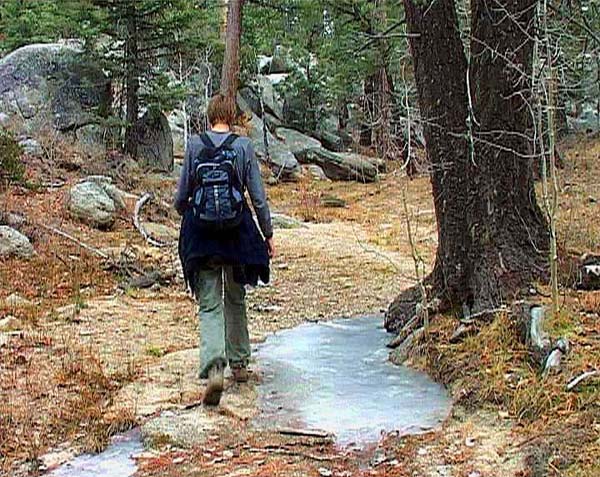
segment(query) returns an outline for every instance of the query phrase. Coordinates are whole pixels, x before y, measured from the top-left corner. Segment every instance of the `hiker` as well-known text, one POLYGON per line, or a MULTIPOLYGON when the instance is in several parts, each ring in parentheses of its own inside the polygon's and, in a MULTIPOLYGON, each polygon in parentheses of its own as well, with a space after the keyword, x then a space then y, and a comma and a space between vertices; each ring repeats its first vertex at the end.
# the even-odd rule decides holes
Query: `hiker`
POLYGON ((209 378, 202 402, 207 405, 218 405, 223 391, 225 367, 229 364, 235 383, 248 382, 248 366, 250 351, 245 299, 245 285, 256 286, 259 280, 267 284, 269 280, 269 262, 275 253, 270 212, 261 175, 251 142, 247 137, 240 137, 232 133, 231 128, 235 121, 237 110, 235 102, 220 94, 210 100, 207 111, 210 128, 204 134, 192 136, 188 142, 174 206, 182 217, 179 245, 179 253, 183 266, 185 280, 199 303, 201 379, 209 378), (260 233, 244 196, 247 189, 260 226, 260 233))

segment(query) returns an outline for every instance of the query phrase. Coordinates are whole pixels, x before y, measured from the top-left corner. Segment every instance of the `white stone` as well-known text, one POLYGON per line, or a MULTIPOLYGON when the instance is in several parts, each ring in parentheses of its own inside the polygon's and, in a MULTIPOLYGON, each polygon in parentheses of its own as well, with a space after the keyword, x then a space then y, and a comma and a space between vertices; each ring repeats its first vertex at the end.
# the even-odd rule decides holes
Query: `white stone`
POLYGON ((5 300, 5 304, 12 309, 16 309, 32 307, 33 303, 29 300, 28 300, 17 293, 10 294, 5 300))
POLYGON ((87 181, 76 185, 71 188, 69 195, 69 210, 73 216, 91 225, 102 228, 111 227, 115 220, 116 210, 115 202, 99 183, 87 181))
POLYGON ((0 320, 0 332, 7 332, 20 330, 23 326, 21 321, 14 317, 10 315, 0 320))
POLYGON ((31 258, 34 254, 34 249, 27 237, 11 227, 5 226, 0 226, 0 257, 6 257, 13 256, 26 259, 31 258))

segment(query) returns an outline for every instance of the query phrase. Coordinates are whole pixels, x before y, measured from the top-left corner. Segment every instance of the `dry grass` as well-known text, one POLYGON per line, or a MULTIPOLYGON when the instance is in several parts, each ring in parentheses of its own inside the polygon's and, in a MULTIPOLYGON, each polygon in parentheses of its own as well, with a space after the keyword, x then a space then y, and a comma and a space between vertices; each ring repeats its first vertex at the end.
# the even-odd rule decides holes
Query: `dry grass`
POLYGON ((110 406, 112 393, 129 380, 130 376, 106 374, 96 356, 76 343, 38 331, 24 333, 10 340, 9 344, 0 348, 0 434, 0 470, 8 472, 16 462, 30 461, 34 468, 40 456, 54 445, 70 441, 85 450, 97 451, 107 444, 109 436, 132 425, 133 417, 126 412, 110 416, 105 411, 110 406))
MULTIPOLYGON (((528 469, 524 475, 538 476, 559 475, 592 477, 598 475, 600 427, 600 384, 597 378, 582 384, 573 392, 566 391, 566 384, 573 378, 590 369, 600 369, 600 292, 585 292, 573 290, 573 269, 577 258, 584 253, 600 254, 600 212, 597 200, 600 180, 600 140, 579 137, 566 144, 567 167, 561 172, 561 193, 559 217, 559 235, 562 264, 561 312, 548 318, 547 330, 553 338, 567 337, 573 350, 563 361, 560 373, 543 378, 540 370, 519 338, 519 326, 513 316, 507 313, 499 314, 492 323, 480 323, 475 333, 458 343, 450 343, 450 338, 458 325, 454 316, 438 317, 421 343, 420 354, 414 362, 429 371, 435 378, 449 386, 457 402, 471 408, 491 405, 512 418, 521 426, 519 433, 527 444, 522 447, 528 454, 528 469)), ((545 284, 538 284, 542 295, 532 299, 547 304, 549 291, 545 284)))

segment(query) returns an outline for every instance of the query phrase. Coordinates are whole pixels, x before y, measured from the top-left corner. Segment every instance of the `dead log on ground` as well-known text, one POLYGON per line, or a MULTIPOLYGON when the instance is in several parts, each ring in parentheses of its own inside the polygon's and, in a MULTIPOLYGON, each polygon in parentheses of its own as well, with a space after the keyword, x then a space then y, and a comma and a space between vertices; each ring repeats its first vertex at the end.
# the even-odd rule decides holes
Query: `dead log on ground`
POLYGON ((133 221, 134 225, 139 232, 146 241, 151 245, 162 248, 169 246, 169 244, 153 239, 150 235, 146 230, 143 225, 140 218, 141 212, 144 206, 149 203, 153 201, 155 197, 153 193, 145 192, 140 198, 137 202, 135 207, 133 221))

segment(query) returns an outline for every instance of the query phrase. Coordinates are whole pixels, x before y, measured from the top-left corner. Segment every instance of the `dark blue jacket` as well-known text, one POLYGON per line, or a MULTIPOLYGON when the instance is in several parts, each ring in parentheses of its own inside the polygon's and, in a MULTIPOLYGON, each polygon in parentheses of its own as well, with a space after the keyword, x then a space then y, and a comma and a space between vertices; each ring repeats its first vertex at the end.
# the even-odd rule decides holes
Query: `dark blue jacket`
MULTIPOLYGON (((197 228, 194 224, 191 208, 180 206, 183 200, 187 201, 186 194, 181 192, 182 184, 186 185, 187 193, 191 197, 193 186, 193 178, 187 176, 193 168, 183 168, 178 197, 178 210, 182 215, 182 220, 179 241, 179 254, 183 267, 186 284, 195 284, 195 272, 202 268, 217 265, 229 265, 234 267, 234 278, 238 283, 256 286, 259 279, 264 283, 268 283, 270 276, 268 252, 265 241, 254 220, 249 205, 245 205, 241 224, 235 231, 219 232, 209 232, 197 228)), ((193 161, 201 150, 198 146, 198 141, 192 139, 194 146, 186 151, 186 161, 193 161)), ((263 217, 268 217, 268 222, 264 224, 267 233, 272 234, 270 216, 267 205, 266 215, 262 210, 263 217)), ((238 160, 246 161, 245 153, 236 147, 236 143, 245 141, 241 138, 232 145, 238 152, 238 160)), ((246 189, 249 175, 247 172, 241 179, 246 189)), ((242 174, 249 169, 241 168, 242 174)), ((223 141, 228 135, 221 135, 223 141)), ((252 156, 251 161, 257 161, 252 156)))

